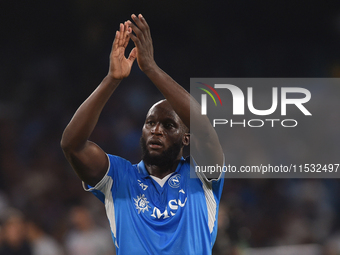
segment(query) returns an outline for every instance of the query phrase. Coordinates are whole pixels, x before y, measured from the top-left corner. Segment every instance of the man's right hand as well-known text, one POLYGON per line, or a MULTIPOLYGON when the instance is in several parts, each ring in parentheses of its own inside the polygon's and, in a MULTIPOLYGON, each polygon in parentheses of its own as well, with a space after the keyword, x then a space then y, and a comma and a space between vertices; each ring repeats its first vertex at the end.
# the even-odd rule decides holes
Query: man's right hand
POLYGON ((131 70, 132 65, 137 56, 137 52, 135 48, 131 51, 128 58, 125 57, 125 50, 128 44, 132 30, 129 26, 127 22, 123 23, 125 24, 120 23, 120 30, 116 32, 115 38, 112 46, 112 50, 110 56, 110 66, 108 75, 112 78, 117 80, 121 80, 129 75, 131 70))
POLYGON ((125 49, 129 42, 132 29, 128 27, 128 23, 126 21, 125 24, 120 24, 120 29, 116 33, 110 56, 110 66, 108 74, 101 83, 95 90, 83 103, 78 109, 63 133, 61 142, 61 146, 67 159, 80 178, 89 185, 94 186, 101 180, 107 171, 109 164, 107 155, 98 145, 88 140, 96 125, 103 108, 116 88, 117 88, 121 80, 129 75, 133 63, 136 58, 136 49, 132 50, 129 57, 125 59, 125 49))

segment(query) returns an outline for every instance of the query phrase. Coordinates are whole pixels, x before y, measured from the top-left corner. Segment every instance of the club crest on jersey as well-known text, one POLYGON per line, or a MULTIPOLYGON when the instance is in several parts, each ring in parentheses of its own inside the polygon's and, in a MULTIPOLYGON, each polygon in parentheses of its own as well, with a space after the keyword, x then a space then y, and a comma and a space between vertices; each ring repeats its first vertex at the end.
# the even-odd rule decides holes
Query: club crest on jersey
POLYGON ((147 204, 149 204, 149 200, 148 202, 147 199, 144 194, 139 195, 141 196, 137 196, 137 199, 134 198, 136 208, 138 211, 138 215, 142 210, 143 214, 145 210, 148 211, 148 208, 152 208, 147 204))
POLYGON ((173 188, 178 188, 180 185, 180 179, 181 175, 179 174, 175 174, 177 175, 172 176, 168 181, 169 186, 173 188))

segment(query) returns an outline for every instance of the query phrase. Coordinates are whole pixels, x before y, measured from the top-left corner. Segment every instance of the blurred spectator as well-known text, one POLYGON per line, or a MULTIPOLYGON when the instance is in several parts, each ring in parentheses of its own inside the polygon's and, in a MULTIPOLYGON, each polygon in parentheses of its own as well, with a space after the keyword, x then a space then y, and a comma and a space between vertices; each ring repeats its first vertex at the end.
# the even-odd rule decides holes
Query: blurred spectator
POLYGON ((74 228, 66 235, 65 244, 66 250, 68 255, 115 255, 115 248, 110 234, 110 230, 102 228, 96 225, 88 209, 82 206, 76 206, 71 209, 70 216, 70 220, 74 228))
POLYGON ((219 207, 218 222, 218 229, 217 236, 215 244, 213 248, 213 255, 217 254, 222 255, 230 254, 230 247, 231 249, 230 239, 227 233, 227 230, 229 223, 228 206, 224 203, 220 203, 219 207))
POLYGON ((23 214, 19 211, 11 208, 6 211, 3 215, 3 226, 1 230, 3 239, 2 243, 0 247, 0 255, 33 255, 31 248, 26 238, 26 229, 25 222, 23 214))
POLYGON ((32 248, 32 255, 64 255, 63 251, 61 247, 57 242, 57 241, 50 236, 46 234, 38 222, 31 220, 30 219, 27 223, 27 236, 32 248))

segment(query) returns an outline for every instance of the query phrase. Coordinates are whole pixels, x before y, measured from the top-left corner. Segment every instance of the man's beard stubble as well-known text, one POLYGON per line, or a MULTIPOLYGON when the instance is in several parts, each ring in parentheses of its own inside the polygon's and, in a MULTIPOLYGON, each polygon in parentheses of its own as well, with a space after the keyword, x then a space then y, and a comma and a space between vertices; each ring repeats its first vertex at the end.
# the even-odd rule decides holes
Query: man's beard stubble
POLYGON ((182 144, 181 140, 175 143, 166 150, 161 153, 160 155, 152 156, 150 154, 148 148, 147 150, 146 140, 141 136, 140 140, 140 144, 142 151, 142 159, 146 165, 154 165, 159 167, 172 168, 172 167, 175 163, 178 156, 181 150, 182 146, 182 144))

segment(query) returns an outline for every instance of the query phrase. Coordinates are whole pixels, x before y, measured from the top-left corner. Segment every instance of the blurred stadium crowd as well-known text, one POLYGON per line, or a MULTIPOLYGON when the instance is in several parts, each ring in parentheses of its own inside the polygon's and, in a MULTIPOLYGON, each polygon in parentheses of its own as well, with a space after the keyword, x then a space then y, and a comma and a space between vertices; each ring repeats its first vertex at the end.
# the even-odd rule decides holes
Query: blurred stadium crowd
MULTIPOLYGON (((80 181, 65 159, 59 145, 63 130, 78 107, 100 82, 107 72, 110 47, 118 24, 129 18, 132 12, 143 13, 150 25, 153 38, 157 63, 176 80, 188 89, 190 77, 340 77, 340 10, 338 1, 254 1, 233 1, 201 3, 190 1, 162 5, 156 1, 128 1, 124 2, 79 0, 65 1, 31 1, 3 1, 0 5, 2 11, 0 59, 1 63, 0 76, 1 91, 0 96, 0 254, 27 254, 40 255, 115 254, 102 204, 91 194, 83 191, 80 181)), ((340 180, 334 179, 226 179, 220 208, 219 231, 213 255, 250 254, 286 254, 331 255, 340 254, 340 180), (260 250, 266 247, 276 247, 276 250, 260 250)), ((106 152, 124 157, 134 163, 140 160, 139 139, 145 115, 150 106, 162 97, 135 64, 129 78, 123 82, 105 108, 91 139, 100 145, 106 152)), ((243 133, 227 141, 234 146, 231 154, 241 153, 261 159, 261 144, 243 133)), ((323 154, 340 155, 339 116, 331 116, 334 126, 325 135, 329 141, 326 147, 319 148, 316 137, 313 150, 323 154)), ((292 151, 304 157, 305 145, 299 143, 297 133, 292 151)), ((282 142, 292 137, 281 137, 282 142)))

